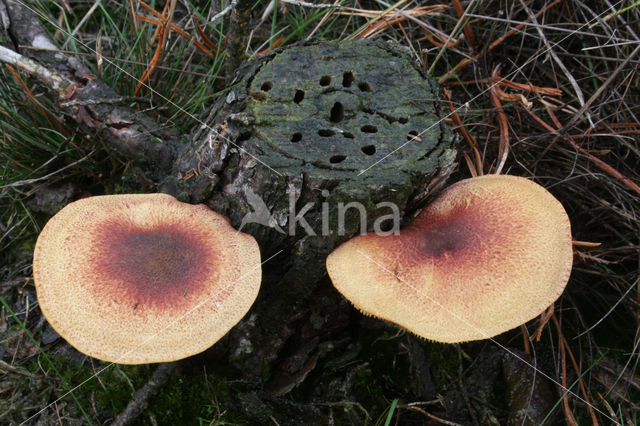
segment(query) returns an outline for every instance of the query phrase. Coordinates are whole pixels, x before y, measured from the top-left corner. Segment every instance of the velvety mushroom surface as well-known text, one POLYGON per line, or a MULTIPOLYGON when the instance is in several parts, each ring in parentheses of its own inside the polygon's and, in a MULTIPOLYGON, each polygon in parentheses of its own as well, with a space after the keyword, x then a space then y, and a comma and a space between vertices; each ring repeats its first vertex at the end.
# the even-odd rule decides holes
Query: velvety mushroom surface
POLYGON ((572 265, 572 241, 569 219, 560 202, 541 186, 522 177, 488 175, 459 181, 448 188, 419 214, 410 225, 395 236, 369 234, 351 239, 334 250, 327 259, 327 268, 334 286, 362 312, 393 322, 423 337, 440 342, 459 342, 489 338, 535 318, 560 296, 568 280, 572 265))
POLYGON ((261 280, 260 253, 254 238, 233 229, 226 218, 204 206, 182 203, 167 194, 139 194, 98 196, 82 199, 66 206, 47 223, 39 236, 34 253, 34 277, 38 299, 42 312, 55 330, 79 351, 103 360, 126 364, 161 362, 180 359, 200 352, 211 346, 244 316, 257 296, 261 280))

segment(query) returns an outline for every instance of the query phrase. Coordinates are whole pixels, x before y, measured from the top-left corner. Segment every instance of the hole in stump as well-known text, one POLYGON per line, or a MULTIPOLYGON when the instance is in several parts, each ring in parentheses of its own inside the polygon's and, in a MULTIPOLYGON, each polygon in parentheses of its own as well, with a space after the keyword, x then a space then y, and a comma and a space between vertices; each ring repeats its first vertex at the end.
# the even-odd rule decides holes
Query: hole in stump
POLYGON ((251 132, 243 132, 237 137, 236 142, 242 142, 247 140, 250 139, 252 135, 251 132))
POLYGON ((342 86, 345 87, 350 87, 354 80, 354 76, 352 72, 350 71, 346 71, 343 73, 342 86))
POLYGON ((343 137, 351 139, 354 139, 354 135, 352 133, 348 132, 343 132, 343 137))
POLYGON ((370 83, 366 82, 362 82, 358 84, 358 87, 361 91, 366 92, 372 92, 373 90, 373 89, 370 83))
POLYGON ((334 123, 341 122, 344 118, 344 106, 339 102, 335 102, 330 112, 330 121, 334 123))
POLYGON ((335 131, 334 131, 330 129, 321 129, 319 130, 318 131, 318 135, 322 137, 329 137, 335 135, 335 131))
POLYGON ((322 86, 328 86, 331 82, 331 77, 327 75, 325 75, 321 77, 319 83, 322 86))
POLYGON ((333 164, 339 163, 345 160, 346 158, 346 156, 342 155, 335 155, 331 157, 329 161, 333 164))
POLYGON ((404 124, 406 124, 408 122, 408 118, 404 117, 401 117, 398 119, 399 123, 404 124))
POLYGON ((305 91, 300 89, 297 89, 295 93, 293 99, 293 100, 295 103, 299 103, 304 99, 305 95, 305 91))
POLYGON ((370 156, 375 154, 376 150, 375 146, 373 145, 362 146, 361 150, 363 153, 370 156))
POLYGON ((295 132, 291 137, 291 142, 296 143, 301 141, 302 137, 302 133, 300 132, 295 132))
POLYGON ((269 81, 264 81, 260 87, 261 90, 266 92, 272 89, 273 86, 271 82, 269 81))
POLYGON ((421 140, 418 135, 419 135, 419 132, 415 130, 410 130, 412 131, 409 131, 407 136, 407 140, 412 141, 421 141, 421 140))
POLYGON ((376 133, 378 130, 376 126, 372 125, 365 125, 361 127, 361 131, 365 133, 376 133))

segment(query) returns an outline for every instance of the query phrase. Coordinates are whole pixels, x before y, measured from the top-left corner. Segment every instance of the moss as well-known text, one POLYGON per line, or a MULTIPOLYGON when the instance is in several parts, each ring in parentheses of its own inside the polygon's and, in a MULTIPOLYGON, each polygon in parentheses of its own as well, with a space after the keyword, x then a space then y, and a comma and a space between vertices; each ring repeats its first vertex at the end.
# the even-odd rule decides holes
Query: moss
POLYGON ((444 383, 449 382, 451 377, 456 377, 458 374, 460 362, 459 361, 457 345, 444 344, 435 342, 426 342, 424 347, 428 357, 434 368, 434 373, 437 382, 444 383))
MULTIPOLYGON (((79 402, 85 409, 95 404, 96 410, 100 413, 117 413, 123 410, 130 399, 133 392, 145 383, 152 371, 148 366, 129 366, 108 364, 99 362, 94 365, 95 369, 88 363, 79 364, 68 357, 56 356, 49 356, 50 367, 63 382, 68 384, 68 388, 66 386, 61 386, 56 390, 59 396, 63 396, 70 390, 82 385, 82 392, 75 392, 79 402)), ((46 364, 42 361, 36 361, 42 364, 46 364)))
POLYGON ((207 383, 203 380, 174 373, 168 384, 164 387, 162 392, 153 400, 149 410, 156 418, 161 419, 163 424, 198 424, 200 420, 213 419, 218 412, 216 406, 211 390, 207 388, 207 383))

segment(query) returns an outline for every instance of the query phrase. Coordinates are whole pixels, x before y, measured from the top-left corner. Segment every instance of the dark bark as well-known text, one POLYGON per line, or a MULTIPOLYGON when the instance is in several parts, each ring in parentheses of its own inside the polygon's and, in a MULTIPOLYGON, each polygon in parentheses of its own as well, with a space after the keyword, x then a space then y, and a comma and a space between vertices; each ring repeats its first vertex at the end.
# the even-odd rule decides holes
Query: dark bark
POLYGON ((252 0, 237 0, 231 12, 226 52, 225 67, 226 80, 229 82, 233 79, 235 73, 246 58, 245 53, 247 45, 250 28, 251 9, 254 3, 252 0))
POLYGON ((193 136, 193 148, 183 151, 162 190, 189 202, 205 202, 214 210, 226 215, 234 226, 254 235, 261 247, 263 259, 278 255, 263 266, 265 278, 259 301, 252 310, 261 327, 250 336, 255 347, 270 349, 234 359, 244 372, 262 377, 283 342, 289 337, 287 324, 293 315, 309 313, 312 301, 327 295, 326 281, 319 286, 326 273, 324 264, 326 257, 337 245, 360 232, 360 212, 349 209, 341 222, 338 204, 356 202, 364 207, 365 230, 371 231, 377 218, 390 214, 390 208, 378 208, 378 203, 390 202, 397 206, 400 218, 409 218, 442 183, 453 167, 452 135, 440 121, 436 87, 399 50, 386 44, 358 42, 302 44, 248 63, 240 70, 226 98, 218 100, 207 121, 208 127, 193 136), (254 215, 262 224, 243 223, 247 216, 260 211, 266 215, 254 215), (303 217, 308 227, 293 218, 309 206, 303 217))
POLYGON ((133 423, 144 411, 148 406, 151 399, 159 392, 169 379, 177 364, 175 363, 162 363, 157 367, 152 376, 147 383, 133 394, 132 398, 123 412, 118 415, 114 420, 111 426, 122 426, 133 423))

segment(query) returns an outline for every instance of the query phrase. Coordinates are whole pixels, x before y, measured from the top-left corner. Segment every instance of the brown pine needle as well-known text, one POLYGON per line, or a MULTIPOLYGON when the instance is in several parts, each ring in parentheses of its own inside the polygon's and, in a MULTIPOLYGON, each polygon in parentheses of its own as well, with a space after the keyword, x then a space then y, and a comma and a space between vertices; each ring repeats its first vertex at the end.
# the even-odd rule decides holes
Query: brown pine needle
POLYGON ((195 15, 193 17, 193 21, 196 31, 203 42, 205 46, 206 46, 213 52, 218 52, 218 46, 209 39, 204 31, 197 21, 197 19, 195 15))
MULTIPOLYGON (((169 28, 176 33, 181 36, 188 41, 191 42, 206 55, 212 58, 214 57, 214 53, 217 49, 217 46, 214 52, 210 49, 201 42, 197 40, 187 33, 181 28, 174 24, 170 24, 169 28)), ((163 25, 163 22, 160 20, 144 16, 138 16, 139 20, 159 26, 163 25)))
MULTIPOLYGON (((483 170, 482 161, 475 138, 469 133, 463 124, 451 100, 451 91, 444 89, 444 94, 449 104, 449 106, 453 120, 467 142, 473 154, 475 162, 475 166, 472 164, 470 159, 468 159, 467 164, 471 172, 474 176, 483 175, 483 170)), ((467 161, 468 155, 466 159, 467 161)))
POLYGON ((598 247, 603 243, 595 242, 589 242, 585 241, 573 240, 572 244, 575 246, 590 247, 598 247))
POLYGON ((498 97, 496 86, 492 84, 489 88, 491 95, 492 102, 497 110, 498 114, 500 134, 498 156, 498 165, 495 171, 495 174, 500 174, 506 162, 509 151, 509 136, 507 118, 501 103, 498 97))
POLYGON ((540 316, 540 323, 534 335, 530 337, 530 340, 534 340, 539 343, 542 333, 544 329, 548 323, 551 317, 554 313, 554 306, 552 303, 540 316))
MULTIPOLYGON (((468 20, 463 27, 463 31, 466 38, 473 50, 477 50, 477 45, 471 24, 468 20)), ((453 5, 457 15, 460 19, 464 19, 464 8, 459 0, 452 0, 453 5)))
MULTIPOLYGON (((598 167, 611 176, 619 180, 629 188, 640 195, 640 186, 625 176, 616 169, 597 157, 590 153, 579 145, 570 135, 564 133, 563 137, 577 150, 587 157, 598 166, 598 167)), ((550 132, 555 134, 562 126, 555 128, 548 124, 532 111, 528 110, 526 111, 541 125, 550 132)), ((555 115, 549 107, 545 105, 547 111, 554 121, 558 121, 555 115)))
MULTIPOLYGON (((554 314, 552 314, 551 318, 557 330, 560 340, 559 344, 561 351, 561 355, 563 359, 563 364, 565 363, 565 349, 569 356, 575 372, 578 378, 578 382, 586 404, 588 409, 594 426, 598 426, 598 421, 589 398, 579 366, 563 334, 558 320, 554 314)), ((563 365, 563 385, 566 390, 566 366, 563 365)), ((564 403, 568 409, 568 405, 567 394, 564 399, 564 403)))
MULTIPOLYGON (((530 19, 526 19, 523 23, 516 26, 491 43, 487 49, 482 51, 474 56, 473 59, 467 58, 462 59, 456 66, 444 75, 437 79, 440 84, 456 75, 469 64, 477 61, 485 54, 491 51, 504 42, 508 38, 517 33, 528 23, 530 22, 530 19)), ((553 7, 561 2, 561 0, 555 0, 534 15, 535 19, 553 7)))
MULTIPOLYGON (((158 64, 168 36, 168 30, 175 11, 177 0, 168 0, 165 4, 165 10, 169 9, 166 15, 162 17, 162 25, 157 26, 156 30, 159 31, 158 41, 155 52, 149 65, 139 80, 133 95, 138 96, 142 87, 148 79, 158 64), (168 6, 170 2, 170 6, 168 6)), ((140 4, 145 5, 141 1, 140 4)))

